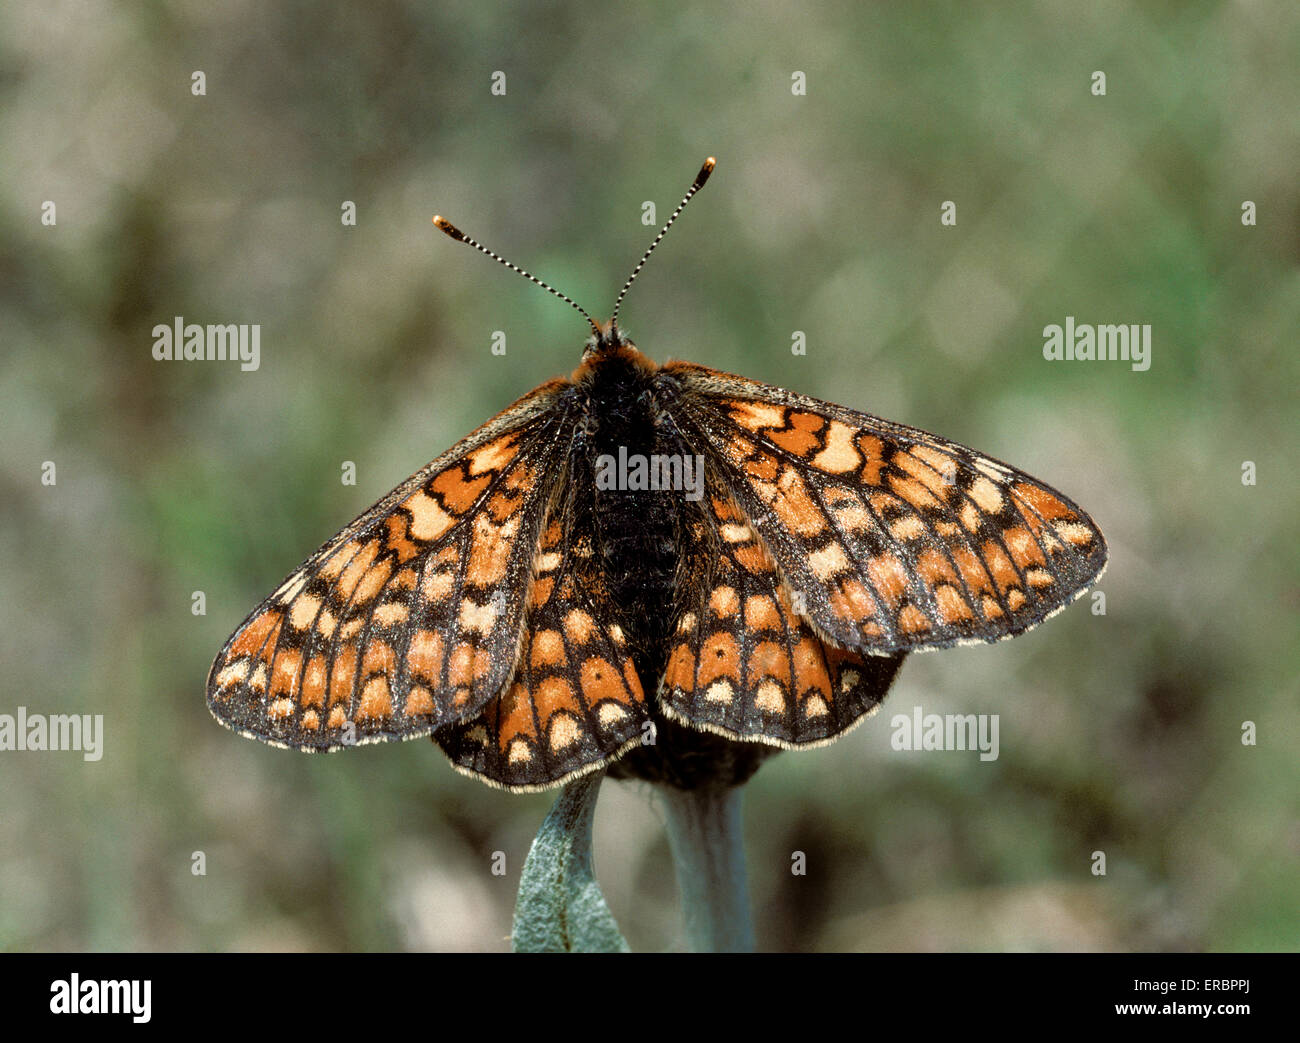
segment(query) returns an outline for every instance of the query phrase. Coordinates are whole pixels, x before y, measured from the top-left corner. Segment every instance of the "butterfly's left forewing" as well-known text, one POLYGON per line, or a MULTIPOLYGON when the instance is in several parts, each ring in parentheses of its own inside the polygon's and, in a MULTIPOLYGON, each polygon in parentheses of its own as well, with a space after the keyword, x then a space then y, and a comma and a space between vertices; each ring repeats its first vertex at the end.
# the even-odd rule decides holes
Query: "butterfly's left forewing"
POLYGON ((803 615, 836 644, 870 653, 885 654, 1005 638, 1029 629, 1081 594, 1101 574, 1107 558, 1104 538, 1089 516, 1060 493, 1006 464, 925 432, 740 377, 678 361, 662 368, 662 392, 684 440, 709 460, 711 468, 770 551, 787 585, 803 599, 803 615))
POLYGON ((207 679, 208 706, 218 721, 252 738, 304 750, 329 750, 356 743, 416 737, 476 712, 502 689, 513 670, 522 638, 524 605, 545 514, 574 421, 558 403, 567 382, 555 380, 534 390, 412 476, 321 547, 245 620, 217 655, 207 679))

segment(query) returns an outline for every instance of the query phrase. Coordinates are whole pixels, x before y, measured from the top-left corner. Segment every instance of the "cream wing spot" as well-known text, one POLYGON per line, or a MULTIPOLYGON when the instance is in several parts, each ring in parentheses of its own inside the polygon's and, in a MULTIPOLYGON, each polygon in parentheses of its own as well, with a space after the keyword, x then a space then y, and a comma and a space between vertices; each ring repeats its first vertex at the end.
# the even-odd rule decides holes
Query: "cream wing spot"
POLYGON ((1023 561, 1031 559, 1037 552, 1037 546, 1031 534, 1025 528, 1018 528, 1002 534, 1008 548, 1017 561, 1023 561))
POLYGON ((488 444, 469 456, 469 471, 471 475, 478 476, 486 472, 500 470, 515 458, 513 439, 505 438, 488 444))
POLYGON ((297 630, 302 630, 307 628, 315 618, 322 604, 322 600, 318 597, 307 595, 302 595, 294 600, 290 608, 289 619, 291 626, 297 630))
POLYGON ((781 688, 776 682, 769 679, 763 682, 758 688, 755 695, 755 703, 760 709, 770 713, 783 713, 785 709, 785 695, 781 688))
POLYGON ((490 633, 498 617, 495 603, 491 600, 481 605, 476 604, 468 598, 464 598, 461 603, 458 620, 460 628, 465 631, 473 631, 485 636, 490 633))
POLYGON ((1003 503, 1003 495, 997 486, 985 476, 981 475, 971 485, 968 491, 969 494, 981 511, 991 514, 1001 510, 1003 503))
POLYGON ((451 595, 455 588, 455 578, 453 574, 445 571, 431 573, 426 576, 422 584, 422 590, 426 599, 433 602, 442 601, 451 595))
POLYGON ((836 521, 842 528, 850 532, 859 532, 871 529, 875 524, 873 517, 864 507, 856 503, 835 508, 833 513, 836 521))
POLYGON ((301 591, 308 581, 309 577, 305 572, 298 572, 288 578, 275 593, 272 597, 282 604, 287 604, 301 591))
POLYGON ((582 730, 576 718, 568 714, 558 714, 551 724, 549 731, 549 744, 552 753, 558 754, 580 741, 582 730))
POLYGON ((839 421, 832 421, 826 433, 826 446, 811 459, 813 466, 831 473, 845 473, 857 470, 862 464, 861 456, 852 441, 855 431, 839 421))
POLYGON ((580 609, 573 609, 565 616, 564 623, 567 632, 571 638, 580 644, 588 642, 596 629, 595 622, 589 614, 580 609))
POLYGON ((909 540, 921 538, 925 533, 925 526, 921 519, 915 515, 905 515, 890 525, 890 534, 897 539, 909 540))
POLYGON ((625 708, 616 702, 610 701, 604 701, 597 710, 598 723, 605 728, 610 728, 628 717, 628 712, 625 708))
POLYGON ((707 701, 728 705, 732 702, 734 690, 731 682, 725 679, 720 679, 712 683, 704 694, 707 701))
POLYGON ((740 425, 752 431, 768 428, 778 428, 784 425, 785 419, 784 411, 780 407, 749 400, 740 400, 729 403, 733 416, 740 425))
POLYGON ((1091 543, 1094 537, 1091 529, 1086 526, 1076 522, 1058 521, 1055 525, 1056 532, 1068 542, 1077 546, 1091 543))
POLYGON ((227 665, 217 674, 216 681, 217 685, 224 688, 242 681, 248 676, 249 659, 241 659, 227 665))
POLYGON ((977 458, 973 465, 984 475, 996 482, 1001 483, 1010 475, 1009 469, 986 458, 977 458))
POLYGON ((735 588, 724 585, 715 588, 710 595, 709 604, 710 609, 715 616, 722 617, 729 617, 735 614, 739 607, 739 600, 735 588))
POLYGON ((808 555, 808 563, 815 576, 823 581, 828 580, 842 572, 849 570, 849 564, 843 549, 839 543, 833 542, 818 550, 808 555))
POLYGON ((444 510, 438 502, 421 490, 418 490, 401 505, 411 513, 410 533, 414 538, 424 541, 434 541, 453 526, 455 519, 444 510))
POLYGON ((389 626, 406 622, 410 611, 406 604, 395 602, 379 606, 374 613, 374 621, 381 626, 389 626))

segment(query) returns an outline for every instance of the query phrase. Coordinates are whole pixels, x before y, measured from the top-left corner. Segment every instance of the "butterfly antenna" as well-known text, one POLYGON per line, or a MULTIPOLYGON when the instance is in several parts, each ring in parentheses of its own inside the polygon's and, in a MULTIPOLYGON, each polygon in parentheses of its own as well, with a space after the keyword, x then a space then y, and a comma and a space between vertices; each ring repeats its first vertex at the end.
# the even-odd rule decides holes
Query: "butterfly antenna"
POLYGON ((454 240, 466 243, 564 301, 584 316, 598 337, 601 335, 600 327, 588 312, 569 297, 538 278, 492 251, 465 234, 440 215, 435 215, 432 220, 434 225, 454 240))
POLYGON ((644 266, 650 255, 664 237, 669 229, 691 199, 707 181, 716 164, 715 157, 708 157, 704 163, 691 186, 680 203, 652 242, 624 285, 616 300, 611 321, 611 327, 617 327, 617 319, 621 304, 632 283, 644 266))

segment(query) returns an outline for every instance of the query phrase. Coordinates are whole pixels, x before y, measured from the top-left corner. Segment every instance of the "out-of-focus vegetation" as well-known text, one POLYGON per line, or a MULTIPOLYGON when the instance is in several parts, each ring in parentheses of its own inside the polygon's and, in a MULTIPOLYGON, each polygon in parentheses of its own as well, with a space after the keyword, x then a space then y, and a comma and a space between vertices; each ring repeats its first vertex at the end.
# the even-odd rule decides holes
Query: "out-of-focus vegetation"
MULTIPOLYGON (((881 715, 826 749, 774 758, 747 788, 747 838, 760 946, 773 949, 1278 949, 1300 941, 1297 479, 1300 14, 1293 3, 620 6, 387 2, 328 9, 301 3, 96 5, 17 2, 0 8, 0 541, 0 712, 103 713, 106 755, 0 752, 0 945, 13 949, 505 949, 519 867, 553 795, 510 796, 454 773, 427 740, 311 759, 244 740, 213 723, 203 703, 204 674, 222 640, 295 564, 372 501, 509 401, 576 363, 588 329, 570 309, 432 229, 437 212, 602 315, 649 238, 643 201, 665 218, 708 153, 719 168, 630 294, 623 323, 651 358, 683 357, 918 425, 1015 463, 1086 505, 1110 539, 1104 617, 1085 599, 1023 639, 909 659, 881 715), (891 751, 890 715, 926 711, 1000 714, 1001 757, 891 751), (151 327, 173 321, 261 323, 261 367, 153 361, 151 327), (1153 325, 1153 364, 1044 362, 1042 329, 1065 320, 1153 325), (791 355, 792 331, 806 332, 807 356, 791 355), (506 876, 488 872, 494 850, 506 852, 506 876), (490 353, 494 330, 506 331, 507 356, 490 353), (56 462, 57 485, 41 485, 42 462, 56 462)), ((665 833, 645 789, 607 782, 597 814, 597 876, 634 949, 682 946, 665 833)))

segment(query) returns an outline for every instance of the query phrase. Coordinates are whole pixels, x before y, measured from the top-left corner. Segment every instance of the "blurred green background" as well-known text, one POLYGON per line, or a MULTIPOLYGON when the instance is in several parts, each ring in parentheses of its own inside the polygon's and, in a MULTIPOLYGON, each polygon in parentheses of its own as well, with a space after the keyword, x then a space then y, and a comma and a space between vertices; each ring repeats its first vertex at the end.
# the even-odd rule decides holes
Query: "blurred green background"
MULTIPOLYGON (((1 712, 104 713, 107 753, 95 764, 74 753, 0 753, 0 946, 11 949, 505 949, 522 857, 554 794, 512 796, 455 774, 427 740, 311 758, 245 741, 209 719, 202 689, 209 662, 231 630, 301 559, 375 499, 521 393, 576 364, 588 329, 566 306, 433 230, 437 212, 603 316, 652 233, 639 220, 646 200, 665 218, 709 153, 718 171, 637 282, 623 324, 652 359, 687 358, 923 427, 1019 465, 1086 505, 1109 537, 1105 616, 1086 599, 1023 639, 909 659, 881 715, 828 748, 774 758, 747 788, 745 830, 762 949, 1294 949, 1300 946, 1300 734, 1297 425, 1300 223, 1300 9, 1293 3, 750 4, 746 5, 173 3, 94 5, 22 1, 0 7, 0 576, 1 712), (261 323, 261 367, 153 361, 151 327, 179 315, 193 322, 261 323), (1001 757, 891 751, 889 716, 924 711, 1001 714, 1001 757), (1153 325, 1153 364, 1044 362, 1042 327, 1065 319, 1153 325), (492 851, 507 852, 507 877, 489 874, 492 851), (489 353, 493 330, 507 332, 507 357, 489 353), (808 875, 790 875, 792 851, 806 852, 808 875), (792 331, 807 333, 807 356, 790 354, 792 331), (340 484, 342 461, 356 461, 356 486, 340 484), (1106 852, 1107 876, 1090 874, 1092 852, 1106 852), (1258 226, 1242 226, 1243 201, 1257 204, 1258 226), (357 203, 356 227, 340 223, 344 200, 357 203)), ((597 812, 596 872, 633 949, 684 947, 663 821, 646 786, 606 783, 597 812)))

